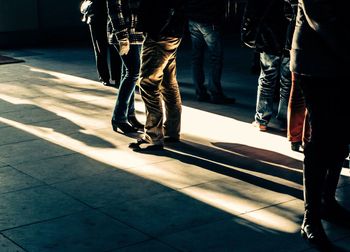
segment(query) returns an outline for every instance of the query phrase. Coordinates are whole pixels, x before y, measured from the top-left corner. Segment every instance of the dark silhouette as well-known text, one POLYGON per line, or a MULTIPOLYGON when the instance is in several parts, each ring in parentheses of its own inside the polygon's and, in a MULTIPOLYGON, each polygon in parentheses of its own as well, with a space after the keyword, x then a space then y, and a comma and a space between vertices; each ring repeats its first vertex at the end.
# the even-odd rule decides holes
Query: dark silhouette
POLYGON ((303 237, 324 251, 333 251, 322 225, 321 218, 350 224, 350 212, 344 209, 336 200, 335 195, 344 159, 349 154, 350 133, 347 125, 344 121, 349 109, 348 99, 349 93, 349 85, 338 80, 345 79, 348 70, 345 46, 349 45, 349 40, 343 37, 341 43, 337 43, 337 30, 346 30, 345 23, 345 3, 328 0, 321 1, 313 0, 306 1, 299 0, 298 12, 291 53, 291 69, 294 74, 296 83, 302 88, 310 118, 311 130, 310 142, 305 145, 304 174, 304 218, 301 229, 303 237))

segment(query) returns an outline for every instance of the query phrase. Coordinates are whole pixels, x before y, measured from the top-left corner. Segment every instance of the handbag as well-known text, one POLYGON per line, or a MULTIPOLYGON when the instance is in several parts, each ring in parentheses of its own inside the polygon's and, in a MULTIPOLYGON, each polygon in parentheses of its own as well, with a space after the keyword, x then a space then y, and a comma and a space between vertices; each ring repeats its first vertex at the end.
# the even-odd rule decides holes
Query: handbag
POLYGON ((91 19, 94 15, 94 1, 92 0, 84 0, 83 2, 82 0, 80 7, 80 11, 83 16, 82 18, 82 22, 87 22, 85 23, 90 24, 91 20, 91 19))

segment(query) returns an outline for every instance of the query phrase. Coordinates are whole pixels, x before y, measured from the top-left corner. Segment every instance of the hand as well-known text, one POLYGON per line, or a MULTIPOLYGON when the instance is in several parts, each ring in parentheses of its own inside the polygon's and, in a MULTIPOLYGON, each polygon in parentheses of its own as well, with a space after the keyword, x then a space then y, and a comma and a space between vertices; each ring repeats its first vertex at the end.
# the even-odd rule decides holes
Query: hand
POLYGON ((127 39, 123 39, 118 41, 119 43, 119 53, 121 56, 126 55, 127 55, 130 49, 130 44, 129 39, 125 38, 127 39))

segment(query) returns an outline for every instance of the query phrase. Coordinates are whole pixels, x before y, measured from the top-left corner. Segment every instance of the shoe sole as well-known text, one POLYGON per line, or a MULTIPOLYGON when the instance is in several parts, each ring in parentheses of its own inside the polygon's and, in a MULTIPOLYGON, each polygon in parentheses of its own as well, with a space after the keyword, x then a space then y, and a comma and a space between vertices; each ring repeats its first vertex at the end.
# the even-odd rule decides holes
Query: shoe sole
POLYGON ((258 130, 261 131, 263 131, 261 132, 267 131, 267 126, 263 125, 261 125, 257 122, 254 122, 252 123, 253 127, 260 129, 258 130))

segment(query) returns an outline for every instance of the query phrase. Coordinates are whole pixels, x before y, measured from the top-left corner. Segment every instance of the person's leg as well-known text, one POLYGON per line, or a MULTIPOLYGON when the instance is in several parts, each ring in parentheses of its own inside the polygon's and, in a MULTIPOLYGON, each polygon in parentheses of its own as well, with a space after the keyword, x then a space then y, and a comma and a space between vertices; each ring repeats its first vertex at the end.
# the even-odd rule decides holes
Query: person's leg
POLYGON ((290 95, 290 93, 292 78, 291 73, 289 67, 290 58, 288 57, 283 56, 281 60, 280 71, 280 93, 279 91, 280 96, 277 115, 276 118, 279 120, 281 128, 286 129, 287 125, 287 115, 288 103, 290 95))
POLYGON ((134 98, 134 93, 135 87, 139 77, 140 69, 140 61, 141 45, 137 45, 131 44, 128 54, 122 56, 122 60, 125 67, 125 75, 121 83, 115 107, 113 114, 113 120, 117 125, 121 126, 122 124, 121 130, 124 131, 122 128, 125 128, 128 132, 128 128, 132 128, 126 126, 128 123, 128 115, 135 115, 134 100, 130 98, 134 98))
POLYGON ((163 80, 163 71, 167 65, 169 57, 171 56, 171 52, 167 51, 167 44, 166 39, 158 41, 155 41, 148 36, 147 35, 142 52, 142 59, 141 76, 140 89, 142 100, 144 101, 146 110, 146 116, 145 131, 143 140, 154 145, 163 146, 164 133, 163 132, 163 111, 160 87, 163 80))
POLYGON ((350 91, 348 85, 344 85, 334 88, 328 88, 326 92, 327 94, 327 104, 330 103, 328 112, 326 110, 327 115, 325 116, 327 120, 331 120, 330 131, 332 136, 329 142, 329 147, 333 150, 328 152, 328 156, 330 161, 330 164, 327 170, 324 192, 323 191, 322 200, 323 213, 322 217, 332 221, 350 226, 350 212, 339 204, 336 199, 336 192, 341 171, 345 160, 349 153, 350 133, 348 127, 344 122, 343 118, 348 114, 349 103, 348 102, 348 96, 350 91))
POLYGON ((117 49, 112 45, 110 45, 109 48, 110 65, 111 75, 112 82, 113 80, 115 84, 115 87, 119 87, 121 82, 122 70, 123 64, 117 49))
POLYGON ((210 65, 210 71, 209 84, 208 88, 210 92, 213 97, 222 97, 223 93, 221 83, 221 79, 223 63, 223 54, 222 37, 221 32, 222 34, 222 29, 219 25, 205 24, 200 24, 200 31, 202 32, 205 42, 208 47, 209 51, 210 65))
POLYGON ((258 87, 257 94, 256 109, 255 120, 258 124, 262 125, 267 126, 272 116, 273 108, 273 99, 276 83, 279 73, 279 69, 281 57, 269 54, 262 52, 260 55, 261 70, 260 75, 258 81, 258 87))
POLYGON ((322 225, 321 220, 321 198, 325 181, 325 177, 327 172, 327 165, 324 159, 322 161, 321 157, 327 157, 327 154, 320 144, 322 137, 318 134, 322 133, 323 115, 322 107, 318 107, 321 100, 320 96, 315 94, 318 85, 314 79, 299 75, 295 75, 295 80, 301 87, 303 91, 307 107, 310 117, 310 123, 313 130, 309 143, 305 146, 304 153, 303 177, 304 195, 304 217, 301 229, 302 235, 311 242, 321 246, 324 244, 329 244, 329 242, 322 225))
POLYGON ((189 21, 189 30, 191 38, 192 46, 192 77, 196 90, 196 96, 199 101, 204 101, 209 99, 209 96, 207 92, 206 88, 204 84, 205 81, 204 64, 205 42, 203 36, 199 28, 199 23, 193 21, 189 21))
POLYGON ((302 233, 309 241, 321 246, 329 243, 321 223, 321 201, 322 197, 330 199, 334 199, 339 177, 341 166, 346 154, 345 146, 347 146, 349 139, 349 133, 347 127, 344 123, 343 118, 347 112, 346 97, 338 91, 343 87, 340 86, 334 87, 329 84, 335 81, 331 78, 319 78, 295 75, 295 79, 302 88, 310 119, 311 133, 310 142, 306 144, 304 152, 305 156, 304 163, 304 203, 305 207, 304 220, 302 226, 302 233), (331 151, 326 147, 332 147, 331 151))
POLYGON ((106 26, 107 21, 102 18, 102 20, 96 20, 89 25, 92 42, 93 44, 97 71, 99 80, 105 84, 109 84, 110 78, 108 63, 107 50, 108 46, 106 26))
POLYGON ((164 123, 164 130, 165 140, 170 141, 176 141, 180 139, 181 115, 182 108, 181 105, 182 104, 181 99, 178 83, 176 77, 176 51, 179 45, 181 40, 177 38, 174 38, 168 41, 169 45, 169 50, 175 51, 174 52, 168 61, 168 64, 164 70, 164 74, 163 81, 161 87, 161 91, 165 105, 165 111, 166 119, 164 123))

